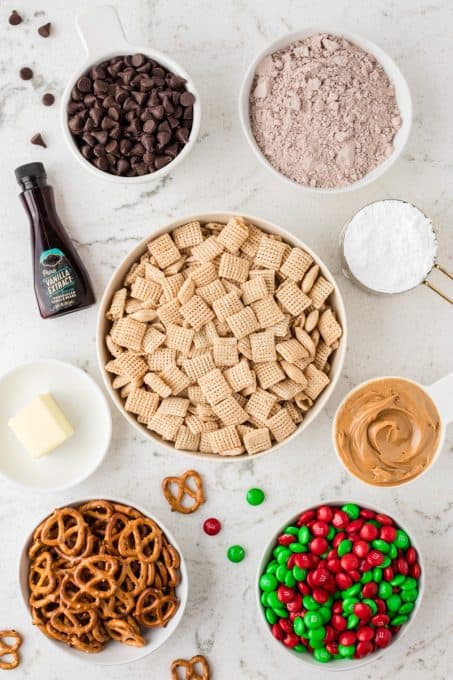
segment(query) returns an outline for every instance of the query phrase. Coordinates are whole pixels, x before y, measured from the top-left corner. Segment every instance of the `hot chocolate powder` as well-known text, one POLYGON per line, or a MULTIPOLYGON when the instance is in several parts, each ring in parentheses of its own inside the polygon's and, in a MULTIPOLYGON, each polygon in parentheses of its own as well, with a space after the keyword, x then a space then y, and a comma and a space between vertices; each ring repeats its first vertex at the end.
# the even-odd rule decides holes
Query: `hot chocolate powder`
POLYGON ((393 140, 402 123, 393 88, 383 68, 373 56, 345 39, 327 34, 314 34, 268 56, 258 65, 250 96, 250 117, 253 134, 260 149, 272 165, 283 174, 301 184, 323 188, 343 187, 360 179, 386 159, 393 152, 393 140))

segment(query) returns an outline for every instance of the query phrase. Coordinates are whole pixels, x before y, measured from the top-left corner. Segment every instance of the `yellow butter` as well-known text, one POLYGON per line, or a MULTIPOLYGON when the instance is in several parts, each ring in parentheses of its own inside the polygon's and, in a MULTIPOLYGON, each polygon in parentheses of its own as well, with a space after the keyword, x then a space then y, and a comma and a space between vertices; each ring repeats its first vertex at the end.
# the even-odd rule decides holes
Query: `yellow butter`
POLYGON ((41 394, 10 419, 8 424, 20 442, 27 450, 33 458, 38 458, 51 452, 73 435, 74 429, 54 399, 51 394, 41 394))

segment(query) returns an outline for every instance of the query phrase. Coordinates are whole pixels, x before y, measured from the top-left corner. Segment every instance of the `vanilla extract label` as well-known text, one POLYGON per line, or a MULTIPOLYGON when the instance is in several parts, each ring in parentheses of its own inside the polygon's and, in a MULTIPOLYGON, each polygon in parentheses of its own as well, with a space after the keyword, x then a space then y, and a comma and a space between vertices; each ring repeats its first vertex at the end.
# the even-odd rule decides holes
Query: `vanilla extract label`
POLYGON ((53 248, 42 253, 40 257, 41 273, 41 278, 43 287, 47 294, 50 304, 54 311, 61 310, 72 306, 76 303, 77 295, 77 277, 74 271, 68 262, 63 252, 57 248, 53 248))

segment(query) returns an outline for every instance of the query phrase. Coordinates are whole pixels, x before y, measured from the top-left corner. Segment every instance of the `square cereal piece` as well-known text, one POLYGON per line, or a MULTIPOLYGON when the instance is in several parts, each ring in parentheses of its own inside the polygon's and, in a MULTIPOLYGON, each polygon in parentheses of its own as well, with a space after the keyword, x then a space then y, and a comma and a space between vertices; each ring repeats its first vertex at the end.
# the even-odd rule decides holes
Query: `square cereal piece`
POLYGON ((301 291, 294 281, 289 280, 280 286, 275 295, 279 301, 288 312, 294 316, 298 316, 299 315, 312 304, 311 298, 301 291))
POLYGON ((142 388, 138 388, 130 392, 126 400, 125 405, 126 411, 133 413, 142 417, 144 422, 148 422, 156 411, 159 403, 159 396, 142 388))
POLYGON ((280 399, 285 400, 290 400, 294 398, 297 394, 301 392, 303 388, 301 384, 289 378, 288 378, 271 387, 272 392, 277 395, 280 399))
POLYGON ((274 361, 272 362, 256 364, 254 368, 259 385, 263 390, 267 390, 268 388, 285 379, 285 375, 278 362, 274 361))
POLYGON ((243 218, 239 217, 234 217, 229 220, 218 236, 218 241, 223 245, 225 249, 234 254, 238 252, 240 248, 247 239, 249 235, 249 229, 243 218))
POLYGON ((230 396, 214 405, 213 404, 212 408, 217 417, 220 419, 225 426, 238 425, 248 421, 248 415, 235 398, 234 396, 230 396))
POLYGON ((258 389, 255 393, 250 396, 244 410, 259 421, 264 423, 269 416, 271 410, 277 400, 276 396, 262 389, 258 389))
POLYGON ((180 370, 177 366, 172 366, 161 371, 160 376, 163 381, 171 388, 173 395, 177 395, 189 386, 191 381, 184 372, 180 370))
POLYGON ((224 248, 222 244, 218 240, 216 236, 210 236, 200 244, 192 248, 192 255, 197 261, 202 262, 211 262, 223 252, 224 248))
POLYGON ((186 355, 189 353, 194 337, 194 331, 174 324, 168 324, 166 342, 167 347, 174 349, 186 355))
MULTIPOLYGON (((331 345, 341 337, 342 333, 342 328, 335 318, 330 307, 321 314, 318 324, 318 328, 322 338, 326 345, 331 345)), ((118 341, 114 338, 117 343, 118 341)))
POLYGON ((185 281, 184 275, 182 273, 178 273, 173 275, 165 277, 162 281, 162 288, 164 300, 168 302, 172 300, 177 297, 178 292, 185 281))
POLYGON ((243 305, 238 295, 234 290, 226 295, 214 301, 212 305, 213 310, 219 321, 224 322, 228 316, 229 317, 243 309, 243 305))
POLYGON ((159 306, 156 311, 158 317, 161 322, 167 327, 170 323, 182 323, 181 310, 181 306, 177 298, 174 299, 159 306))
POLYGON ((231 394, 232 390, 230 386, 219 369, 217 368, 202 376, 198 379, 198 383, 202 390, 209 404, 214 405, 227 398, 231 394))
POLYGON ((319 370, 311 363, 305 370, 305 374, 309 384, 305 387, 304 392, 310 399, 315 400, 330 382, 329 377, 324 372, 319 370))
POLYGON ((264 277, 257 277, 249 280, 241 284, 241 288, 243 293, 243 301, 246 306, 261 299, 265 298, 268 294, 266 283, 264 277))
POLYGON ((268 330, 250 334, 250 342, 253 362, 256 363, 268 362, 276 360, 277 356, 275 346, 275 337, 273 328, 266 329, 268 330))
POLYGON ((220 260, 219 271, 219 277, 234 281, 241 283, 245 282, 247 280, 250 267, 250 263, 247 259, 233 255, 230 253, 223 253, 220 260))
POLYGON ((182 417, 186 417, 189 404, 189 399, 184 398, 180 397, 170 397, 163 400, 160 405, 158 410, 159 414, 168 415, 172 415, 182 417))
POLYGON ((218 299, 226 295, 226 291, 222 283, 219 279, 215 279, 215 280, 208 284, 197 288, 196 293, 198 295, 210 306, 212 306, 213 302, 218 299))
POLYGON ((199 295, 194 295, 186 304, 181 306, 180 310, 181 314, 191 327, 198 331, 207 323, 214 318, 214 314, 212 310, 199 295))
POLYGON ((310 291, 310 297, 315 308, 318 309, 322 306, 329 296, 333 293, 334 289, 334 285, 322 276, 319 275, 310 291))
POLYGON ((168 233, 165 233, 148 243, 148 250, 157 262, 158 266, 162 269, 164 269, 175 262, 180 259, 181 255, 179 251, 171 237, 168 233))
POLYGON ((247 398, 248 397, 252 394, 256 392, 257 388, 256 374, 254 370, 251 370, 252 377, 252 381, 249 385, 242 389, 240 393, 243 398, 247 398))
POLYGON ((175 448, 178 450, 192 451, 195 452, 199 450, 200 434, 193 434, 187 426, 181 425, 178 431, 175 443, 175 448))
POLYGON ((207 401, 201 389, 198 384, 189 386, 188 391, 188 397, 191 403, 196 405, 199 404, 207 404, 207 401))
POLYGON ((244 445, 248 454, 252 455, 267 450, 272 446, 269 429, 266 427, 258 428, 244 434, 243 439, 244 445))
POLYGON ((251 305, 255 313, 259 323, 260 328, 266 329, 274 326, 284 319, 284 314, 276 302, 273 296, 271 295, 259 300, 251 305))
POLYGON ((166 275, 157 267, 148 262, 149 263, 145 263, 145 267, 144 278, 148 280, 153 281, 160 285, 162 280, 166 275))
POLYGON ((213 354, 215 365, 219 367, 228 366, 232 366, 238 363, 239 359, 238 350, 237 346, 238 342, 236 338, 224 338, 216 337, 213 342, 213 354))
POLYGON ((290 319, 291 317, 286 313, 281 321, 274 325, 274 332, 276 337, 285 337, 289 330, 290 319))
POLYGON ((120 319, 124 314, 125 305, 127 296, 127 288, 122 288, 114 293, 110 306, 106 314, 106 318, 111 321, 116 321, 120 319))
POLYGON ((238 364, 225 370, 224 374, 233 391, 238 392, 254 383, 254 375, 249 367, 248 361, 245 359, 241 359, 238 364))
POLYGON ((254 258, 257 252, 262 238, 264 234, 259 228, 252 224, 248 224, 248 228, 249 232, 247 240, 243 243, 241 247, 241 251, 248 257, 252 259, 254 258))
POLYGON ((200 435, 199 449, 200 453, 214 454, 211 444, 209 440, 209 432, 202 431, 200 435))
POLYGON ((313 261, 313 257, 300 248, 295 247, 291 249, 291 251, 286 259, 280 268, 280 271, 288 278, 297 283, 301 281, 304 275, 311 265, 313 261))
POLYGON ((272 238, 264 234, 260 242, 259 247, 254 259, 255 264, 266 269, 279 270, 286 247, 285 243, 272 238))
POLYGON ((157 303, 161 295, 162 289, 160 284, 142 277, 137 277, 132 285, 130 295, 134 298, 143 301, 150 301, 157 303))
POLYGON ((165 440, 174 442, 176 440, 179 429, 183 423, 183 418, 171 415, 163 415, 156 412, 149 421, 147 427, 152 431, 161 436, 165 440))
POLYGON ((143 349, 147 354, 151 354, 159 347, 165 342, 166 335, 158 331, 158 330, 151 326, 147 329, 143 339, 143 349))
POLYGON ((296 363, 297 361, 306 357, 309 355, 308 351, 295 337, 290 339, 276 344, 276 348, 278 353, 283 357, 283 359, 290 363, 296 363))
POLYGON ((172 235, 175 243, 178 249, 190 248, 200 244, 203 240, 203 235, 201 230, 200 221, 193 221, 175 228, 172 235))
POLYGON ((213 360, 211 351, 209 351, 190 359, 184 359, 182 363, 182 368, 192 382, 198 381, 198 379, 214 370, 216 368, 213 360))
POLYGON ((294 423, 286 409, 284 407, 269 419, 267 421, 267 425, 277 442, 281 442, 292 434, 297 428, 296 424, 294 423))
POLYGON ((250 340, 249 336, 247 336, 237 341, 238 352, 251 361, 252 359, 252 353, 250 340))
POLYGON ((140 263, 136 262, 133 263, 125 277, 123 285, 126 286, 131 286, 135 280, 137 276, 143 276, 145 271, 145 263, 140 263))
POLYGON ((273 295, 275 291, 275 271, 266 269, 251 269, 249 272, 249 279, 259 278, 263 278, 269 295, 273 295))
POLYGON ((171 388, 156 374, 151 372, 147 372, 142 381, 151 388, 150 389, 162 398, 166 398, 170 396, 172 392, 171 388))
POLYGON ((111 336, 114 342, 118 345, 137 352, 142 349, 142 342, 147 329, 147 324, 135 320, 128 317, 123 317, 117 321, 111 330, 111 336))
POLYGON ((195 286, 200 287, 207 285, 218 278, 218 273, 217 268, 214 263, 210 262, 206 262, 190 270, 190 278, 194 281, 195 286))
POLYGON ((195 293, 195 285, 192 279, 188 277, 182 285, 177 294, 178 300, 182 306, 187 303, 195 293))
POLYGON ((147 365, 143 358, 128 350, 127 350, 114 360, 117 368, 115 372, 119 375, 127 376, 131 380, 141 380, 147 371, 148 370, 147 365))
POLYGON ((213 452, 221 454, 234 449, 241 447, 241 442, 235 426, 229 426, 224 428, 215 430, 208 434, 208 439, 212 447, 213 452))
POLYGON ((316 352, 314 362, 315 366, 320 370, 324 370, 324 368, 329 357, 333 350, 331 346, 326 345, 326 344, 322 339, 316 348, 316 352))
POLYGON ((251 307, 245 307, 231 316, 227 317, 226 321, 232 332, 237 339, 243 338, 258 330, 260 326, 257 318, 251 307))
POLYGON ((124 350, 123 348, 116 344, 113 340, 109 334, 105 338, 105 343, 108 350, 113 357, 118 357, 124 350))
POLYGON ((147 360, 150 371, 154 371, 159 372, 165 369, 176 365, 176 350, 169 348, 158 348, 151 354, 147 355, 147 360))

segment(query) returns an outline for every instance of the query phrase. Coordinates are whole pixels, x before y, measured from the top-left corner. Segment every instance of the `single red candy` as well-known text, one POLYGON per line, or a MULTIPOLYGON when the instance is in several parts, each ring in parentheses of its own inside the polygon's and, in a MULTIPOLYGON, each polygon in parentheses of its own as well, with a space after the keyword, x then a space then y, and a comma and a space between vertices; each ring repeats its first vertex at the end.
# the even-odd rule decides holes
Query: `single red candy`
POLYGON ((299 581, 298 583, 297 581, 297 587, 300 592, 303 595, 307 595, 311 593, 310 589, 306 583, 304 582, 299 581))
POLYGON ((276 623, 272 625, 271 630, 272 634, 277 640, 282 641, 284 636, 284 634, 282 630, 279 625, 276 623))
POLYGON ((371 641, 363 641, 359 642, 356 648, 356 653, 357 657, 361 658, 371 653, 374 649, 374 647, 371 641))
POLYGON ((393 519, 390 517, 384 514, 378 513, 375 517, 376 521, 377 521, 384 525, 393 525, 394 523, 393 519))
POLYGON ((296 566, 302 569, 308 569, 312 568, 313 564, 313 556, 308 553, 296 553, 294 560, 296 566))
POLYGON ((380 530, 380 534, 379 534, 381 539, 387 542, 392 543, 395 541, 396 537, 396 530, 394 526, 388 525, 383 525, 380 530))
POLYGON ((360 516, 364 518, 365 519, 374 519, 376 515, 376 513, 372 510, 366 508, 362 508, 360 511, 360 516))
POLYGON ((361 573, 357 570, 351 570, 349 573, 350 577, 352 578, 354 582, 359 582, 361 578, 361 573))
POLYGON ((309 544, 311 552, 316 555, 320 555, 327 551, 329 546, 327 540, 322 537, 316 537, 309 544))
POLYGON ((288 569, 292 569, 295 565, 295 561, 296 553, 293 553, 288 559, 286 564, 288 569))
POLYGON ((365 523, 362 527, 360 531, 360 537, 366 541, 370 542, 374 540, 378 537, 378 529, 374 525, 369 523, 365 523))
POLYGON ((205 533, 211 536, 217 535, 221 529, 221 524, 219 520, 215 518, 209 518, 204 521, 203 528, 205 533))
POLYGON ((326 537, 329 531, 329 525, 324 521, 319 520, 314 522, 313 523, 311 527, 311 531, 314 536, 317 536, 326 537))
POLYGON ((347 627, 347 621, 342 615, 338 614, 333 614, 331 620, 331 625, 338 631, 344 631, 347 627))
POLYGON ((377 598, 374 600, 377 607, 377 613, 385 613, 387 608, 384 600, 380 598, 377 598))
POLYGON ((370 606, 365 603, 362 602, 354 604, 353 609, 354 614, 361 620, 367 620, 371 617, 372 613, 370 606))
POLYGON ((389 616, 385 614, 381 613, 379 613, 372 617, 371 622, 374 626, 378 627, 382 627, 388 625, 389 621, 389 616))
POLYGON ((362 540, 357 540, 353 545, 352 550, 355 555, 362 559, 365 558, 368 553, 370 549, 369 545, 366 541, 362 540))
POLYGON ((357 630, 357 639, 364 642, 369 641, 373 639, 375 633, 374 629, 369 626, 363 626, 357 630))
POLYGON ((390 566, 383 568, 383 579, 386 581, 390 581, 393 579, 394 575, 393 570, 391 566, 390 566))
POLYGON ((296 646, 299 642, 299 637, 293 633, 290 633, 285 636, 283 640, 283 644, 288 647, 291 648, 296 646))
POLYGON ((343 610, 343 605, 341 600, 338 600, 334 602, 332 606, 332 610, 333 614, 341 614, 343 610))
POLYGON ((291 633, 293 632, 293 628, 291 623, 289 619, 280 618, 278 622, 278 624, 284 633, 291 633))
POLYGON ((324 639, 325 644, 335 641, 337 639, 338 633, 331 625, 327 625, 326 628, 326 633, 324 639))
POLYGON ((298 592, 296 593, 295 594, 294 599, 287 603, 286 607, 289 612, 295 612, 299 611, 302 607, 302 598, 301 594, 298 592))
POLYGON ((290 534, 283 534, 279 536, 277 540, 280 545, 287 546, 296 541, 296 537, 294 535, 290 534))
POLYGON ((387 647, 390 642, 392 638, 392 634, 390 630, 386 628, 380 628, 376 631, 375 638, 375 643, 377 647, 382 648, 387 647))
POLYGON ((406 552, 405 558, 407 562, 409 565, 413 565, 417 560, 417 554, 415 548, 411 547, 409 547, 406 552))
POLYGON ((356 635, 354 631, 345 631, 340 635, 339 640, 340 644, 344 645, 345 646, 349 646, 354 644, 356 640, 356 635))
POLYGON ((307 525, 309 522, 315 518, 315 511, 313 510, 307 510, 300 515, 296 523, 297 526, 307 525))
POLYGON ((349 517, 345 512, 341 510, 337 510, 334 514, 332 521, 333 526, 338 529, 338 528, 342 529, 346 527, 349 523, 349 517))
POLYGON ((359 559, 354 553, 348 553, 341 558, 341 565, 344 570, 349 572, 357 569, 359 565, 359 559))
POLYGON ((374 598, 378 591, 378 587, 377 583, 373 582, 369 582, 364 585, 362 589, 362 594, 364 598, 374 598))
POLYGON ((280 585, 277 590, 277 595, 279 600, 285 604, 289 602, 293 601, 296 596, 296 594, 293 589, 283 585, 280 585))
POLYGON ((342 570, 341 563, 339 559, 329 559, 327 562, 327 568, 328 568, 330 572, 337 574, 341 572, 342 570))
POLYGON ((326 648, 329 653, 333 655, 338 654, 338 644, 334 642, 332 642, 326 644, 326 648))
POLYGON ((329 598, 329 594, 325 589, 321 588, 315 588, 312 593, 312 596, 315 601, 319 604, 323 604, 327 602, 329 598))
POLYGON ((416 563, 413 564, 410 569, 410 574, 413 578, 418 579, 419 579, 421 574, 421 570, 420 566, 417 561, 416 563))
POLYGON ((347 527, 346 528, 346 532, 350 535, 356 532, 360 531, 360 530, 364 523, 364 519, 362 518, 358 518, 356 519, 351 521, 347 527))
POLYGON ((396 566, 397 570, 400 574, 407 575, 409 571, 409 566, 407 562, 404 558, 400 557, 399 557, 396 562, 396 566))
POLYGON ((346 538, 346 533, 344 532, 340 532, 335 535, 335 536, 332 543, 335 549, 336 548, 337 548, 340 543, 346 538))
POLYGON ((330 506, 324 505, 326 506, 322 506, 318 507, 317 512, 317 519, 326 522, 331 522, 331 521, 333 517, 333 512, 330 506))
POLYGON ((343 572, 340 573, 335 576, 339 589, 344 590, 352 586, 353 582, 349 575, 348 575, 343 572))
POLYGON ((365 560, 367 559, 363 559, 360 564, 359 568, 361 572, 363 572, 368 571, 372 569, 372 566, 365 560))
POLYGON ((325 584, 329 580, 330 576, 328 570, 323 568, 318 567, 312 574, 312 580, 315 586, 321 586, 325 584))
POLYGON ((366 560, 374 567, 379 566, 383 563, 385 558, 383 553, 377 550, 373 549, 368 553, 366 560))

